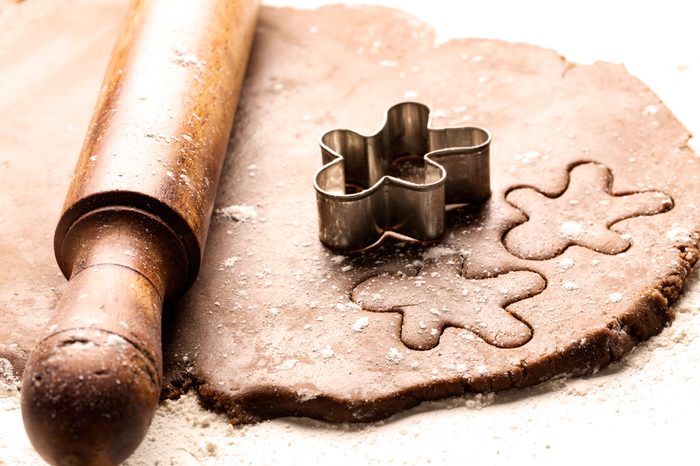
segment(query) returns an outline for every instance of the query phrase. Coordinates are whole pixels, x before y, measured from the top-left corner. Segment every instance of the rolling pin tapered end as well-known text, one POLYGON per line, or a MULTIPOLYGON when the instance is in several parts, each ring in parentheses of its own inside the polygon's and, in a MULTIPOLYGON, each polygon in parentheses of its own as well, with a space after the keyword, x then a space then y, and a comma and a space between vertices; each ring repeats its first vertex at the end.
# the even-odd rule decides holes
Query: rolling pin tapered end
POLYGON ((90 214, 74 225, 62 251, 70 264, 70 280, 57 304, 56 315, 27 362, 22 381, 22 410, 25 427, 31 442, 43 458, 53 465, 116 465, 126 459, 137 447, 145 435, 157 407, 162 372, 161 323, 163 292, 177 261, 176 247, 169 242, 167 232, 157 220, 135 210, 111 209, 90 214))
POLYGON ((90 328, 69 330, 52 335, 40 342, 29 361, 22 382, 22 411, 25 427, 32 443, 41 456, 52 465, 115 465, 126 459, 137 447, 145 435, 157 406, 160 390, 159 376, 155 363, 126 339, 111 332, 90 328))

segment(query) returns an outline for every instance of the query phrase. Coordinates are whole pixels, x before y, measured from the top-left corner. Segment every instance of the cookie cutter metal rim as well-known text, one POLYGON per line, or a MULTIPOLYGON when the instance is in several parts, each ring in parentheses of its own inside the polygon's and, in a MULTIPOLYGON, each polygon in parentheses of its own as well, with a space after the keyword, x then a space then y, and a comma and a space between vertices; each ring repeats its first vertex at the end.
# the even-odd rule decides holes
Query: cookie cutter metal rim
MULTIPOLYGON (((338 158, 324 165, 319 169, 314 177, 314 186, 317 191, 330 198, 333 198, 343 202, 347 202, 363 198, 372 195, 373 193, 382 189, 384 185, 389 184, 406 187, 416 191, 427 191, 446 182, 447 173, 443 166, 426 157, 433 154, 432 152, 423 156, 426 162, 442 173, 437 181, 428 183, 415 183, 389 175, 384 175, 375 183, 371 186, 356 193, 342 194, 327 191, 320 187, 317 180, 322 171, 328 169, 337 164, 344 165, 345 159, 335 151, 320 143, 327 151, 338 158)), ((352 132, 360 137, 366 137, 358 133, 352 132)))
POLYGON ((348 129, 337 129, 326 132, 318 141, 321 149, 333 155, 335 159, 325 164, 316 172, 313 182, 315 190, 329 197, 349 201, 369 195, 380 189, 381 185, 391 180, 392 183, 415 189, 428 189, 446 181, 447 173, 443 166, 431 158, 446 155, 471 153, 480 151, 490 146, 492 138, 490 132, 485 128, 473 125, 465 126, 453 126, 437 128, 432 128, 432 118, 429 107, 423 103, 407 101, 398 103, 389 108, 385 114, 383 123, 378 131, 371 135, 367 136, 348 129), (442 172, 442 176, 438 181, 431 183, 414 183, 389 175, 385 175, 371 186, 357 193, 341 194, 330 192, 320 187, 318 183, 319 174, 337 164, 343 165, 346 158, 323 141, 328 135, 338 132, 347 132, 366 139, 376 137, 386 129, 390 113, 394 108, 410 105, 421 107, 429 113, 429 117, 426 130, 430 133, 446 132, 452 130, 471 129, 479 131, 485 134, 484 141, 479 144, 470 146, 455 146, 432 150, 423 156, 424 160, 442 172))
MULTIPOLYGON (((487 199, 490 194, 489 165, 489 150, 491 135, 487 129, 477 126, 454 126, 438 128, 432 128, 432 115, 428 106, 418 102, 401 102, 390 107, 385 114, 383 123, 378 131, 372 135, 366 136, 348 129, 336 129, 324 133, 319 142, 325 164, 316 172, 313 182, 316 191, 319 214, 319 236, 322 242, 335 249, 356 250, 370 247, 380 241, 386 233, 394 233, 400 236, 426 241, 437 239, 444 231, 444 212, 446 204, 464 204, 487 199), (421 157, 426 165, 422 168, 424 173, 431 169, 440 173, 436 180, 423 183, 416 183, 385 174, 367 187, 355 193, 345 193, 346 158, 327 141, 332 135, 341 134, 362 140, 364 144, 364 158, 370 163, 369 143, 391 131, 390 118, 404 108, 424 115, 425 124, 419 127, 428 151, 421 157), (359 202, 373 197, 379 191, 392 189, 394 187, 404 189, 406 193, 426 193, 426 197, 432 192, 441 191, 442 201, 432 201, 433 207, 440 211, 442 218, 433 220, 434 226, 407 235, 404 231, 374 222, 365 226, 344 222, 351 232, 342 235, 343 228, 334 212, 333 203, 337 206, 344 203, 359 202), (460 191, 460 187, 453 185, 458 181, 464 182, 464 177, 454 176, 437 160, 451 156, 459 156, 463 159, 473 154, 476 159, 474 171, 482 172, 476 196, 470 196, 469 190, 455 202, 447 202, 444 187, 454 179, 454 183, 448 187, 452 193, 460 191), (342 174, 342 192, 333 192, 321 187, 319 180, 324 173, 332 171, 336 166, 342 174), (469 145, 450 144, 450 134, 457 134, 457 140, 461 136, 470 139, 466 134, 479 134, 474 138, 480 142, 469 145)), ((381 156, 389 158, 388 144, 385 140, 381 156)), ((362 213, 366 217, 368 206, 362 213)))

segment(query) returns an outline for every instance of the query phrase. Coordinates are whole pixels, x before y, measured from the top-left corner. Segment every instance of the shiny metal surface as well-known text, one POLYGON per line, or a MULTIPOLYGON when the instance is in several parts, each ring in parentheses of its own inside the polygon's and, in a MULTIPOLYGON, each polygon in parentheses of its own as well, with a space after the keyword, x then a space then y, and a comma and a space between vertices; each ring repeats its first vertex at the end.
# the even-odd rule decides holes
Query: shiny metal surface
POLYGON ((489 152, 491 137, 487 129, 471 126, 434 129, 430 127, 430 110, 426 105, 414 102, 402 102, 390 108, 380 131, 371 136, 364 136, 347 129, 334 130, 325 134, 320 141, 323 165, 314 178, 319 218, 319 239, 328 246, 340 250, 360 250, 376 244, 389 232, 421 241, 437 240, 444 232, 445 206, 449 204, 471 204, 484 202, 490 195, 489 152))

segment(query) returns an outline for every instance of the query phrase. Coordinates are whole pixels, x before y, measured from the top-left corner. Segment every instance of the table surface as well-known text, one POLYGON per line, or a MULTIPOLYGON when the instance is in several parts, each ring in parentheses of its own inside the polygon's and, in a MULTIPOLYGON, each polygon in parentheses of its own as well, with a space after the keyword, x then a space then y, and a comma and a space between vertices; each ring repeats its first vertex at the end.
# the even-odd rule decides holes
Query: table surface
MULTIPOLYGON (((615 460, 651 462, 681 460, 695 454, 695 422, 700 416, 697 388, 700 384, 700 338, 700 284, 696 270, 685 296, 677 306, 678 319, 659 336, 637 347, 632 353, 594 376, 549 382, 534 388, 486 396, 470 396, 425 404, 382 422, 366 425, 332 425, 304 419, 278 419, 253 426, 231 427, 224 418, 199 408, 193 395, 162 404, 145 441, 127 463, 131 465, 264 464, 440 464, 461 462, 496 464, 536 460, 542 464, 615 460)), ((691 133, 700 133, 700 38, 694 3, 688 1, 620 2, 600 1, 572 2, 503 0, 480 2, 382 0, 369 2, 403 9, 434 26, 439 42, 459 37, 480 37, 530 43, 554 49, 571 61, 588 64, 598 60, 625 64, 628 70, 654 90, 691 133)), ((7 388, 8 370, 0 360, 0 464, 42 464, 30 446, 22 427, 18 393, 7 388)), ((275 0, 265 5, 313 8, 330 2, 275 0)), ((0 15, 12 14, 12 8, 24 7, 9 0, 0 0, 0 15)), ((688 144, 700 153, 698 141, 692 138, 688 144)), ((0 99, 12 88, 0 86, 0 99)))

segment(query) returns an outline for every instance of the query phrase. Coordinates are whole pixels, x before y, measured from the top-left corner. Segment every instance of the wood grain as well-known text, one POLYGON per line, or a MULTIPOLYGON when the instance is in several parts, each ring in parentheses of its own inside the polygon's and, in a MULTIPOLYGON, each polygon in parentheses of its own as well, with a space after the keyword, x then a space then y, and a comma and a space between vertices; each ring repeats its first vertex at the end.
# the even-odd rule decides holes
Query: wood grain
POLYGON ((133 1, 114 49, 93 116, 56 231, 54 244, 57 261, 69 282, 44 335, 28 361, 23 377, 22 404, 24 423, 35 449, 51 464, 117 464, 127 457, 137 446, 145 434, 157 405, 162 375, 161 322, 163 300, 183 292, 194 281, 199 268, 225 152, 252 41, 258 4, 251 0, 208 0, 198 1, 137 0, 133 1))

